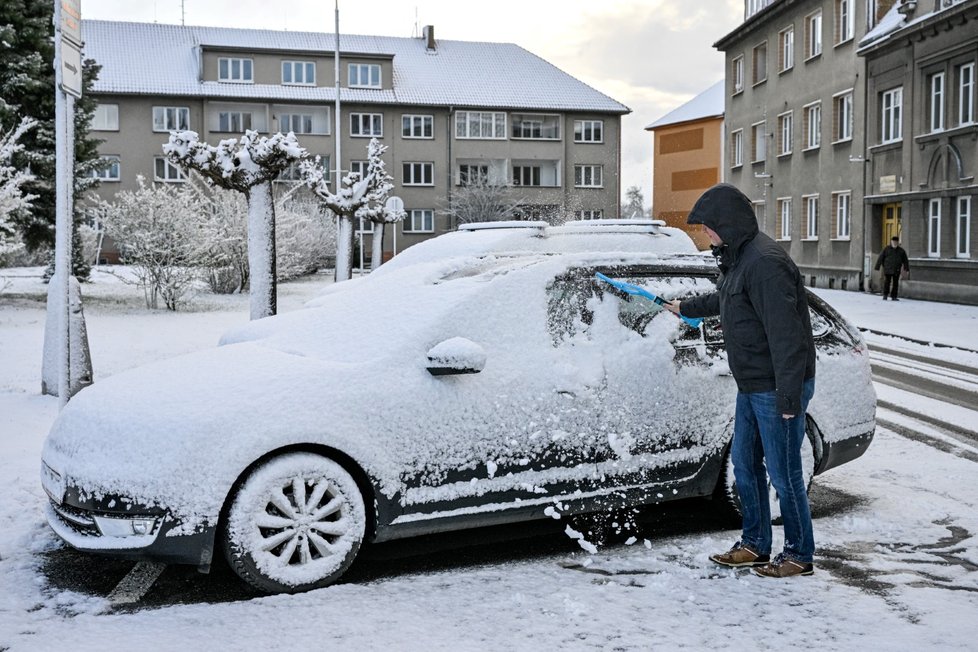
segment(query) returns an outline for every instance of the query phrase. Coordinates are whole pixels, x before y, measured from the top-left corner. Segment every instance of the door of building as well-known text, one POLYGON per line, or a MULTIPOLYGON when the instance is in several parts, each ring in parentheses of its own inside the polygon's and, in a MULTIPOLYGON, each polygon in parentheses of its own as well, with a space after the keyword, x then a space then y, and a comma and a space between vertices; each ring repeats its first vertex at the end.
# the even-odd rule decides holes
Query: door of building
POLYGON ((882 237, 881 248, 889 245, 891 239, 895 236, 901 238, 901 204, 897 203, 887 204, 883 206, 882 237))

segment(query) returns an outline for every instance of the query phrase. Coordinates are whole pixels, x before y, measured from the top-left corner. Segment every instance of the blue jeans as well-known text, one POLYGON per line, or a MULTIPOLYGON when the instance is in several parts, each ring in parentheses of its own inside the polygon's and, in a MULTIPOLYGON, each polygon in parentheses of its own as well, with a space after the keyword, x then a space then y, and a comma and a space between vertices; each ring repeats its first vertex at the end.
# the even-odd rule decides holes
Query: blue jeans
POLYGON ((814 378, 804 382, 800 412, 791 419, 784 419, 778 408, 775 392, 738 393, 731 455, 743 519, 742 544, 751 546, 761 554, 771 554, 772 534, 767 475, 778 494, 784 527, 784 555, 803 564, 813 562, 814 538, 806 485, 801 466, 801 445, 807 445, 805 431, 807 406, 814 393, 814 378))

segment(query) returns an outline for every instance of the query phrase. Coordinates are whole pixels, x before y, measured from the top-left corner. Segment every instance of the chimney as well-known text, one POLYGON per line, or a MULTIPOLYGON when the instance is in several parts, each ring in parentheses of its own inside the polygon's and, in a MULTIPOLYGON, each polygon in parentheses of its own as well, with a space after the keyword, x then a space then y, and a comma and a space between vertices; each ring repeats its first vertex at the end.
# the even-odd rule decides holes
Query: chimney
POLYGON ((422 37, 426 42, 426 49, 430 51, 436 51, 436 44, 433 25, 427 25, 423 27, 422 33, 422 37))
POLYGON ((902 0, 900 5, 898 7, 897 11, 905 16, 906 20, 912 18, 917 6, 917 0, 902 0))

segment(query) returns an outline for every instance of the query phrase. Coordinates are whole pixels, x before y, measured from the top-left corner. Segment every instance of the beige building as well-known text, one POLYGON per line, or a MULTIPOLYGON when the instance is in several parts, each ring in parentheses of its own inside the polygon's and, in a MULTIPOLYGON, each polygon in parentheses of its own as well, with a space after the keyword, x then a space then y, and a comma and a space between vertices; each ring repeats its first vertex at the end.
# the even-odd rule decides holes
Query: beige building
MULTIPOLYGON (((395 182, 394 194, 402 198, 409 218, 385 235, 386 255, 455 227, 442 212, 457 189, 479 178, 512 185, 524 202, 520 216, 555 220, 618 217, 620 193, 620 123, 628 108, 514 44, 436 41, 433 27, 426 27, 422 38, 340 35, 341 162, 328 161, 329 169, 345 172, 365 164, 368 139, 375 137, 388 147, 384 160, 395 182)), ((92 92, 100 102, 92 127, 106 163, 99 192, 103 199, 136 186, 138 175, 158 183, 181 183, 183 175, 163 158, 161 147, 172 129, 191 129, 209 144, 238 136, 248 129, 269 133, 293 131, 306 150, 330 160, 335 150, 333 34, 96 21, 84 21, 85 54, 103 67, 92 92)))
POLYGON ((668 225, 686 230, 701 249, 709 248, 709 240, 699 227, 688 227, 685 219, 703 191, 722 180, 724 89, 724 82, 720 81, 685 104, 644 128, 654 134, 652 213, 654 217, 665 221, 668 225))

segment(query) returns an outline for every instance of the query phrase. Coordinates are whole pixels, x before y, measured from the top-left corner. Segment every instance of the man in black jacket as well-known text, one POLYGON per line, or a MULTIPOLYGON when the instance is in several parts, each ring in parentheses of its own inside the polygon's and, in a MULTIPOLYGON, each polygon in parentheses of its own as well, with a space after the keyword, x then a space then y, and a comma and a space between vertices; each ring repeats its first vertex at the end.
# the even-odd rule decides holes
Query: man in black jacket
POLYGON ((813 574, 814 537, 801 456, 801 446, 806 443, 806 408, 814 392, 815 350, 805 289, 798 268, 780 246, 760 230, 749 199, 733 186, 721 183, 704 192, 693 208, 686 222, 703 226, 710 239, 722 273, 715 292, 666 305, 672 311, 690 317, 720 316, 729 366, 738 386, 731 456, 743 520, 742 538, 729 551, 710 556, 715 563, 731 567, 753 567, 756 574, 771 578, 813 574), (777 492, 784 525, 784 551, 771 560, 772 535, 767 474, 777 492))
POLYGON ((899 244, 899 238, 894 235, 889 246, 885 247, 879 256, 875 266, 876 271, 882 267, 884 276, 882 293, 884 301, 889 296, 894 302, 898 300, 898 290, 901 273, 905 270, 909 273, 909 261, 905 250, 899 244))

